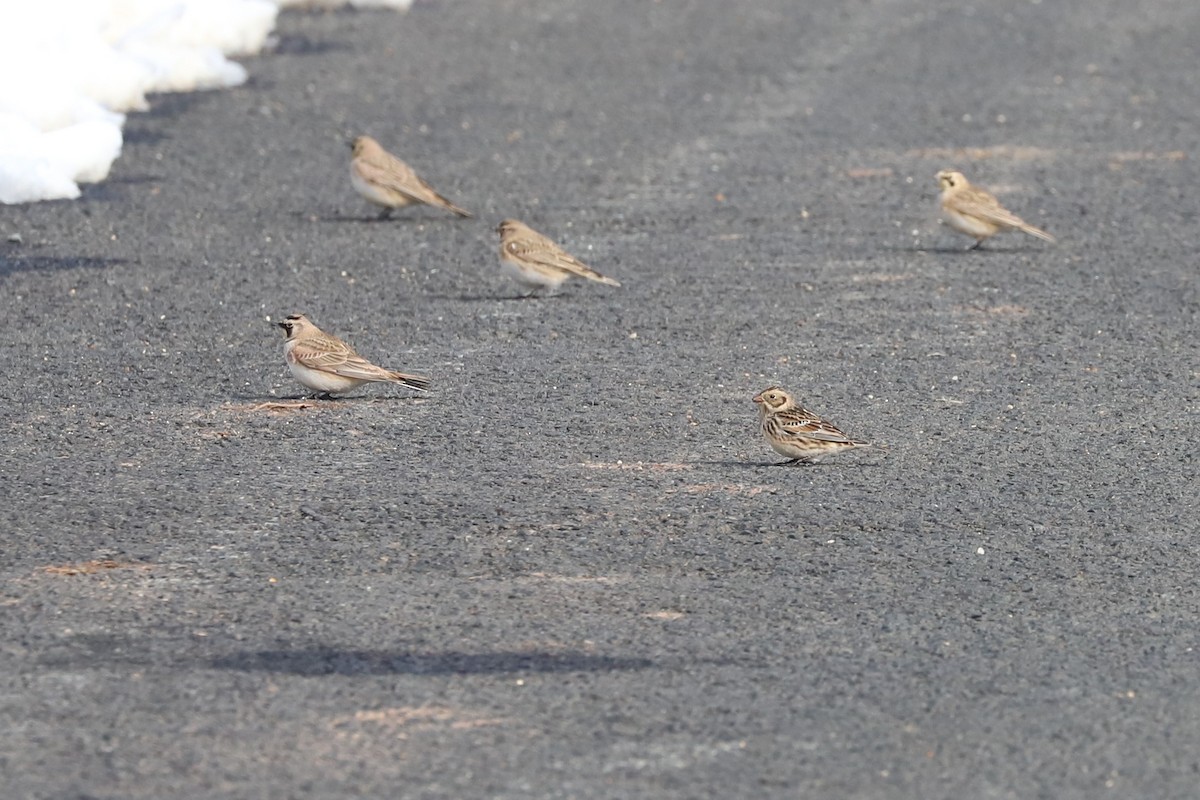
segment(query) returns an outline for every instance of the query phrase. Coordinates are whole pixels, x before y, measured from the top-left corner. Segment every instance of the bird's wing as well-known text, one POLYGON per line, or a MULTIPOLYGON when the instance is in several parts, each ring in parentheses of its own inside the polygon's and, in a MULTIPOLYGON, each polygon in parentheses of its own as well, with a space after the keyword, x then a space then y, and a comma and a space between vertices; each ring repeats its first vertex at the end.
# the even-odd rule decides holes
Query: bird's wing
POLYGON ((957 193, 950 198, 949 204, 952 209, 966 215, 975 217, 1007 228, 1022 228, 1028 226, 1023 220, 1002 206, 996 198, 989 193, 973 189, 957 193))
POLYGON ((787 412, 777 415, 780 433, 786 437, 795 437, 842 443, 852 443, 856 442, 831 423, 824 420, 809 412, 801 411, 801 413, 787 412))
POLYGON ((597 272, 564 250, 548 238, 531 231, 518 238, 513 238, 503 244, 507 252, 518 259, 555 271, 565 272, 575 275, 611 285, 620 286, 618 282, 597 272))
POLYGON ((428 202, 422 195, 422 182, 413 170, 403 161, 389 155, 384 159, 359 158, 357 165, 364 179, 391 191, 398 192, 418 201, 428 202))
POLYGON ((363 177, 369 182, 403 195, 412 201, 445 208, 463 217, 471 217, 471 213, 457 206, 439 193, 403 161, 386 153, 384 158, 380 160, 362 158, 358 160, 358 167, 363 177))
POLYGON ((298 342, 291 351, 291 356, 303 366, 349 378, 368 380, 378 380, 389 372, 365 360, 347 345, 325 339, 298 342))

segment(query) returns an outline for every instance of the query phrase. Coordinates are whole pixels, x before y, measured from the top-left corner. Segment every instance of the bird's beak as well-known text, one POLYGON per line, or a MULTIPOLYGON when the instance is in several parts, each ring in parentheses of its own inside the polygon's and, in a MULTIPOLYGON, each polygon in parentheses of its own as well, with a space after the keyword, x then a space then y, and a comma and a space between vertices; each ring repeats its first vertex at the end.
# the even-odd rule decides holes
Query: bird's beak
POLYGON ((761 393, 754 396, 753 401, 754 403, 759 404, 763 403, 764 401, 761 393))

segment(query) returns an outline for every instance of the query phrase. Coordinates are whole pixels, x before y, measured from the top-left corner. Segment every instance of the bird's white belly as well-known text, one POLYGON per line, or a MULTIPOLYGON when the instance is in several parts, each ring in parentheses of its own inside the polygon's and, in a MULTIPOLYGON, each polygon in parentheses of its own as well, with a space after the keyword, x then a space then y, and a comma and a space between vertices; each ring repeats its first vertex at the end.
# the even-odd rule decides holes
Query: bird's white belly
POLYGON ((306 387, 314 391, 324 393, 338 393, 348 391, 366 382, 358 379, 341 376, 331 373, 313 369, 300 364, 289 358, 288 365, 291 373, 296 380, 306 387))
POLYGON ((386 207, 402 207, 409 204, 409 200, 403 195, 371 183, 363 179, 352 166, 351 171, 351 183, 355 190, 365 199, 374 204, 386 207))
POLYGON ((950 209, 943 209, 945 219, 950 226, 960 232, 978 238, 987 238, 998 232, 998 225, 973 217, 967 216, 950 209))
POLYGON ((507 259, 501 259, 501 272, 510 277, 523 287, 530 290, 536 290, 544 288, 554 291, 565 281, 567 275, 551 275, 535 269, 523 267, 507 259))

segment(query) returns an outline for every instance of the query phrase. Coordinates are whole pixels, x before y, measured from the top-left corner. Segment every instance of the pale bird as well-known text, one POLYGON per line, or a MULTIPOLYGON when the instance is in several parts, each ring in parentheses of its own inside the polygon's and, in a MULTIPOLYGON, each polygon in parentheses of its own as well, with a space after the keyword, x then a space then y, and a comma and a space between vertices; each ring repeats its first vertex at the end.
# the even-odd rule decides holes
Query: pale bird
POLYGON ((322 331, 303 315, 293 313, 277 325, 286 332, 285 358, 292 376, 308 389, 325 396, 348 391, 370 382, 386 382, 402 384, 420 390, 426 389, 429 383, 428 378, 388 370, 373 364, 358 355, 352 347, 337 337, 322 331))
POLYGON ((350 170, 351 182, 356 191, 370 203, 384 207, 379 219, 387 218, 394 209, 414 204, 425 204, 446 209, 462 217, 472 217, 469 212, 455 205, 436 191, 406 163, 388 152, 373 138, 364 135, 354 139, 350 170))
POLYGON ((1003 207, 995 197, 984 188, 972 185, 960 171, 942 170, 935 175, 942 191, 940 198, 941 208, 948 224, 954 229, 975 238, 977 242, 968 249, 978 248, 985 240, 1001 231, 1018 230, 1047 241, 1054 242, 1054 237, 1045 231, 1029 224, 1003 207))
POLYGON ((619 282, 595 271, 568 253, 547 237, 535 231, 523 223, 512 219, 506 219, 495 230, 501 235, 500 254, 502 271, 517 282, 525 291, 526 297, 544 289, 550 294, 555 293, 565 280, 573 276, 581 277, 611 286, 620 286, 619 282))
POLYGON ((834 425, 796 403, 787 391, 773 385, 753 397, 753 402, 759 405, 760 419, 760 431, 770 446, 778 453, 790 459, 778 465, 790 465, 798 463, 815 463, 826 456, 845 450, 871 446, 868 442, 852 439, 834 425))

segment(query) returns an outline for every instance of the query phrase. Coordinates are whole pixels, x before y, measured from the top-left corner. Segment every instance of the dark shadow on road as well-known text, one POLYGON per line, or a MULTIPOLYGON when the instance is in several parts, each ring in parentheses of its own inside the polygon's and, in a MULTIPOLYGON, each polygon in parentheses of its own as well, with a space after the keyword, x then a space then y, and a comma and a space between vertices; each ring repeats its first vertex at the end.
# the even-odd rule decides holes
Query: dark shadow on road
POLYGON ((576 652, 503 651, 482 653, 343 650, 331 648, 313 648, 298 650, 274 650, 237 653, 217 658, 209 663, 213 668, 252 672, 257 671, 303 675, 460 674, 464 675, 518 673, 602 672, 653 668, 654 663, 648 659, 602 656, 576 652))
POLYGON ((291 216, 313 222, 332 223, 354 223, 368 225, 384 225, 388 224, 399 225, 431 225, 437 223, 454 223, 460 221, 455 217, 437 213, 437 209, 423 209, 419 207, 411 210, 405 209, 406 213, 383 217, 368 209, 362 214, 348 214, 344 213, 328 214, 314 214, 310 212, 298 211, 291 212, 291 216))
POLYGON ((311 403, 315 406, 337 407, 341 405, 364 403, 387 403, 403 401, 422 400, 426 399, 425 395, 413 394, 408 395, 402 394, 361 394, 346 396, 315 396, 311 393, 288 395, 277 395, 240 393, 228 395, 231 401, 236 401, 260 403, 301 402, 311 403))
POLYGON ((956 254, 960 255, 993 253, 1000 254, 1012 254, 1038 251, 1038 247, 1007 247, 991 245, 987 245, 978 248, 947 246, 932 247, 922 246, 918 247, 908 246, 883 246, 878 249, 899 252, 935 253, 942 254, 956 254))
POLYGON ((117 175, 109 177, 108 181, 116 184, 127 185, 154 184, 164 182, 165 178, 160 175, 132 175, 124 176, 117 175))
POLYGON ((459 295, 435 294, 430 295, 431 299, 440 300, 470 302, 494 302, 507 303, 511 301, 550 301, 571 299, 571 294, 536 295, 492 295, 488 296, 476 295, 459 295))
MULTIPOLYGON (((401 217, 391 218, 384 218, 374 215, 321 215, 316 217, 316 221, 322 222, 343 223, 376 224, 404 222, 405 218, 401 217)), ((301 212, 297 212, 295 216, 307 216, 301 212)))
POLYGON ((777 461, 703 461, 691 462, 698 466, 713 466, 729 468, 751 469, 755 470, 777 468, 781 471, 788 469, 804 470, 809 469, 835 467, 847 467, 878 466, 878 462, 858 461, 854 462, 844 459, 840 461, 831 460, 814 463, 799 463, 793 464, 777 461))
POLYGON ((691 462, 698 466, 710 466, 730 468, 749 469, 758 469, 772 466, 774 462, 742 461, 737 461, 723 460, 715 461, 701 461, 691 462))
POLYGON ((344 42, 336 41, 323 41, 301 34, 283 34, 278 36, 273 46, 268 47, 268 53, 291 55, 317 55, 341 52, 349 52, 352 48, 344 42))
POLYGON ((503 301, 511 298, 497 296, 471 295, 429 294, 430 299, 437 300, 471 302, 494 302, 503 301))
POLYGON ((124 143, 126 146, 143 145, 153 145, 170 139, 164 132, 152 130, 147 127, 141 127, 136 123, 132 122, 126 126, 123 132, 124 143))

